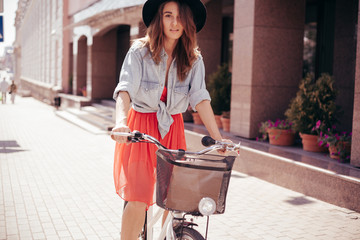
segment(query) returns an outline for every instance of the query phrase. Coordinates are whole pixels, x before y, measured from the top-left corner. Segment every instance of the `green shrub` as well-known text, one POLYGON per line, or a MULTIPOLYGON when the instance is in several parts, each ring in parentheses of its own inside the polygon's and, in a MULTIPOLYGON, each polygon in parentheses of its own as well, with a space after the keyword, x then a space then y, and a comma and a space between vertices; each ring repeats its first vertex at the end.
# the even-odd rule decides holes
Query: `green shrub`
POLYGON ((329 74, 323 73, 315 82, 311 74, 309 74, 300 82, 298 91, 295 98, 291 100, 289 107, 284 114, 291 123, 292 121, 294 130, 301 133, 314 134, 313 129, 319 119, 323 123, 321 131, 329 128, 337 122, 337 114, 339 113, 339 109, 335 102, 337 94, 337 92, 334 87, 334 79, 329 74))
POLYGON ((220 115, 224 112, 230 111, 231 93, 231 74, 228 69, 228 64, 224 64, 218 67, 218 70, 209 76, 208 87, 211 99, 211 105, 215 114, 220 115))

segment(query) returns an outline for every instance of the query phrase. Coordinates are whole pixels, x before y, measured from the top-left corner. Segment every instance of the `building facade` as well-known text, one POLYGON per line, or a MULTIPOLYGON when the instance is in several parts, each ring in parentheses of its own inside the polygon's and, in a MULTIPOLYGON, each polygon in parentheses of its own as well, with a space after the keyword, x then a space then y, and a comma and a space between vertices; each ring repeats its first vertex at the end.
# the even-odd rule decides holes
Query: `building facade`
MULTIPOLYGON (((323 72, 327 72, 334 76, 339 90, 338 102, 344 113, 340 120, 343 130, 353 132, 353 143, 351 165, 360 166, 360 150, 355 147, 360 141, 360 99, 359 0, 302 0, 298 1, 280 0, 269 1, 265 0, 204 0, 208 14, 207 22, 204 28, 198 35, 198 41, 204 58, 207 76, 214 72, 221 63, 229 63, 232 73, 231 116, 231 132, 242 137, 253 139, 258 135, 258 124, 268 119, 283 118, 290 101, 295 95, 300 81, 306 72, 312 72, 316 77, 323 72)), ((120 1, 98 0, 71 1, 67 0, 19 0, 16 22, 17 35, 14 48, 17 56, 15 77, 21 81, 21 86, 31 90, 33 96, 50 101, 58 91, 74 96, 82 96, 92 101, 111 98, 113 90, 117 83, 122 61, 133 39, 143 36, 145 31, 141 18, 142 5, 146 0, 124 0, 120 1)))
POLYGON ((14 45, 14 49, 16 58, 16 69, 15 78, 21 82, 22 88, 31 90, 31 94, 35 97, 48 102, 53 98, 54 92, 61 90, 62 84, 63 51, 64 47, 63 34, 63 1, 59 0, 40 0, 36 1, 24 0, 19 0, 17 9, 15 22, 16 32, 16 37, 14 45))

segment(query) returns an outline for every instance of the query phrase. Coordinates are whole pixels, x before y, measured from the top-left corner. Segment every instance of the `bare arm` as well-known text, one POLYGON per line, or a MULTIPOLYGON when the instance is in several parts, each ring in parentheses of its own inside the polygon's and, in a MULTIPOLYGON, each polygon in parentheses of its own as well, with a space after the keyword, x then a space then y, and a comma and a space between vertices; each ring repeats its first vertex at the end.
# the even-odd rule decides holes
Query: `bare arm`
POLYGON ((197 107, 195 107, 199 114, 201 119, 203 122, 211 137, 215 139, 216 140, 221 141, 222 139, 222 137, 218 128, 213 111, 211 107, 210 102, 209 100, 204 100, 195 106, 197 107))
MULTIPOLYGON (((127 125, 127 117, 130 106, 130 97, 128 93, 123 91, 120 91, 116 100, 116 118, 115 127, 111 130, 114 132, 129 132, 130 130, 127 125)), ((112 139, 120 143, 123 143, 127 141, 127 138, 125 137, 116 136, 112 135, 112 139)))

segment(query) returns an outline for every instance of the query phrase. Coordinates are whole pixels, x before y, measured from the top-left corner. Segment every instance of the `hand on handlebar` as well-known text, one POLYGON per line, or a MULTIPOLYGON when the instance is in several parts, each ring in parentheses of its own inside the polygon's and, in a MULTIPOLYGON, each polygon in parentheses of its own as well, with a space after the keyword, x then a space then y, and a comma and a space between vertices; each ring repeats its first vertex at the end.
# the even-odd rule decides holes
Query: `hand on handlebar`
POLYGON ((238 155, 239 153, 240 147, 240 143, 238 144, 233 143, 231 140, 227 139, 223 139, 220 141, 218 141, 214 139, 209 136, 205 136, 202 140, 202 144, 207 147, 211 147, 212 146, 216 148, 217 152, 223 155, 227 155, 229 153, 236 152, 238 155))
POLYGON ((224 147, 220 149, 218 149, 218 152, 222 154, 225 154, 228 149, 228 146, 230 146, 234 144, 231 140, 227 139, 221 139, 221 144, 222 142, 224 147))
MULTIPOLYGON (((119 132, 130 133, 130 130, 128 126, 124 125, 116 125, 112 130, 112 132, 119 132)), ((123 136, 115 135, 111 134, 111 138, 117 142, 120 143, 128 143, 129 141, 127 136, 123 136)))

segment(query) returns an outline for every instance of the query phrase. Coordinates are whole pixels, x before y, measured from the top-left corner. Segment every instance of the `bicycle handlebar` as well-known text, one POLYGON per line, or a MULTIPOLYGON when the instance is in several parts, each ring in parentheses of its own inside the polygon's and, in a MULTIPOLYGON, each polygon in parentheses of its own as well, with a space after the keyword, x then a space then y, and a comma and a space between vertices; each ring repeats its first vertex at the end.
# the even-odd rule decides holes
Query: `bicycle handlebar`
MULTIPOLYGON (((186 153, 199 155, 204 154, 213 150, 217 150, 234 151, 238 153, 239 154, 240 147, 240 143, 236 144, 231 142, 227 142, 217 141, 212 138, 209 136, 204 136, 202 139, 202 145, 208 148, 206 148, 197 152, 191 152, 187 151, 186 153)), ((130 132, 111 132, 111 135, 118 136, 123 136, 128 137, 128 141, 135 143, 140 142, 151 143, 155 144, 159 148, 164 149, 168 149, 160 143, 157 139, 149 135, 140 132, 135 130, 136 131, 130 132)), ((179 150, 172 150, 175 151, 179 151, 179 150)), ((180 151, 184 151, 185 150, 181 150, 180 151)))
POLYGON ((168 149, 160 143, 157 139, 151 136, 140 132, 135 130, 132 132, 111 132, 111 135, 118 136, 122 136, 127 137, 128 141, 133 142, 146 142, 153 143, 158 146, 158 147, 164 149, 168 149))

